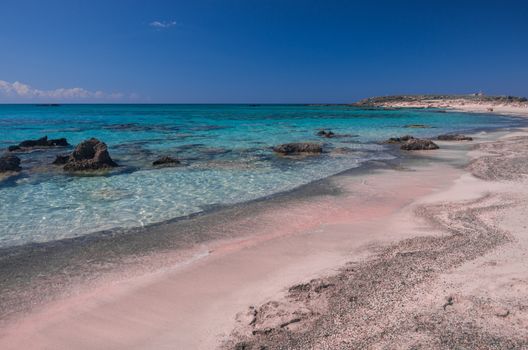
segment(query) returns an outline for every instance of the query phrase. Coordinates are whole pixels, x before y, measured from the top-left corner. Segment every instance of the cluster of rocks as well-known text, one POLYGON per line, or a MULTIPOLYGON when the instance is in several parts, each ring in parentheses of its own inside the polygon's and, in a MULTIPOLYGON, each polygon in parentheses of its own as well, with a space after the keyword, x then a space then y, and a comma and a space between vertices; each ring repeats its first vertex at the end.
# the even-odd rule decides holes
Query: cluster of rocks
MULTIPOLYGON (((91 138, 80 143, 70 155, 58 155, 54 163, 57 165, 64 165, 64 170, 69 171, 79 171, 102 170, 112 168, 118 166, 109 155, 107 145, 95 138, 91 138)), ((151 165, 160 167, 173 166, 180 164, 180 161, 174 158, 167 156, 163 156, 154 161, 151 165)))
MULTIPOLYGON (((401 144, 400 148, 403 150, 413 151, 414 150, 431 150, 438 149, 439 146, 431 140, 427 139, 423 139, 415 138, 410 135, 407 135, 399 137, 392 137, 382 143, 389 144, 401 144)), ((437 140, 444 141, 472 141, 474 138, 461 134, 446 134, 437 136, 437 140)))
MULTIPOLYGON (((80 142, 70 154, 58 154, 52 164, 63 167, 63 170, 70 172, 106 170, 119 166, 110 156, 107 145, 103 142, 95 138, 91 138, 80 142)), ((29 151, 34 149, 56 147, 65 147, 70 146, 65 138, 55 139, 48 139, 46 136, 39 139, 23 141, 17 145, 8 147, 9 152, 18 152, 29 151)), ((18 172, 22 170, 20 166, 21 159, 14 155, 8 154, 0 157, 0 172, 18 172)), ((174 166, 180 164, 180 160, 167 156, 163 156, 153 162, 152 165, 158 167, 174 166)))
MULTIPOLYGON (((408 151, 423 150, 432 150, 439 149, 439 146, 431 140, 416 138, 410 135, 406 135, 398 137, 392 137, 382 143, 389 144, 400 144, 400 149, 408 151)), ((283 144, 273 147, 273 151, 282 155, 312 155, 324 152, 321 144, 309 142, 301 142, 299 143, 289 143, 283 144)), ((438 140, 445 141, 473 141, 471 137, 460 134, 445 134, 437 137, 438 140)), ((330 130, 320 130, 316 135, 327 138, 331 138, 336 135, 330 130)), ((416 124, 409 127, 426 127, 428 126, 416 124)))
MULTIPOLYGON (((31 151, 37 149, 43 149, 55 147, 66 147, 70 146, 66 139, 66 138, 53 139, 49 139, 45 136, 39 139, 31 140, 25 140, 16 145, 8 146, 8 152, 26 152, 31 151)), ((18 172, 22 170, 20 166, 21 160, 20 158, 12 154, 8 154, 0 157, 0 173, 5 172, 18 172)))
MULTIPOLYGON (((62 166, 64 170, 69 172, 84 171, 90 171, 110 169, 119 166, 116 162, 112 160, 109 154, 107 145, 103 142, 95 138, 90 138, 79 143, 75 148, 71 154, 63 154, 57 155, 53 163, 55 165, 62 166)), ((282 144, 273 147, 273 151, 281 155, 289 156, 296 155, 317 155, 323 152, 322 144, 310 142, 299 142, 282 144)), ((389 144, 400 144, 400 149, 409 151, 420 150, 432 150, 440 148, 437 144, 428 139, 423 139, 415 138, 409 135, 398 137, 392 137, 382 143, 389 144)), ((37 148, 58 147, 65 147, 70 145, 65 138, 55 139, 48 139, 46 135, 45 137, 35 140, 27 140, 8 148, 9 152, 18 151, 24 151, 37 148)), ((20 164, 21 160, 16 156, 8 154, 0 157, 0 172, 16 172, 21 170, 20 164)), ((155 167, 163 167, 176 166, 182 163, 178 160, 169 156, 164 156, 159 158, 151 164, 155 167)), ((472 141, 472 138, 461 134, 445 134, 437 137, 438 140, 445 141, 472 141)), ((316 134, 321 137, 330 138, 335 137, 336 134, 329 130, 321 130, 316 134)))

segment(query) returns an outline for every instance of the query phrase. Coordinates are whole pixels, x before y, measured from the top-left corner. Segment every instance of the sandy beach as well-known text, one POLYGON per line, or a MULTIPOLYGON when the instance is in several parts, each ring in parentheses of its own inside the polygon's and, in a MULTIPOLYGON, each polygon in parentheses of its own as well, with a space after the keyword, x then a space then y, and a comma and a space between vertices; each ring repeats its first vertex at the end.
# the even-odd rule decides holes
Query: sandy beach
MULTIPOLYGON (((524 297, 528 292, 528 234, 526 175, 528 171, 528 130, 476 134, 473 142, 439 142, 440 150, 419 152, 397 164, 377 164, 363 173, 346 173, 324 180, 325 191, 261 207, 252 218, 241 217, 224 224, 244 233, 191 244, 177 249, 143 256, 141 261, 99 270, 100 278, 70 282, 75 287, 59 297, 46 299, 10 315, 0 327, 0 348, 5 349, 234 349, 337 349, 434 348, 523 349, 528 347, 528 306, 524 297)), ((60 288, 67 284, 59 278, 55 284, 60 288)), ((51 289, 54 280, 46 280, 51 289)))
POLYGON ((466 97, 452 97, 438 98, 433 96, 420 98, 407 101, 403 98, 398 101, 374 101, 371 105, 379 107, 394 108, 437 108, 446 110, 467 112, 468 113, 492 113, 517 116, 528 116, 528 102, 524 101, 518 101, 490 100, 482 98, 478 95, 474 95, 469 99, 466 97))
POLYGON ((167 1, 136 1, 0 0, 0 160, 0 350, 528 350, 528 47, 528 1, 167 1))

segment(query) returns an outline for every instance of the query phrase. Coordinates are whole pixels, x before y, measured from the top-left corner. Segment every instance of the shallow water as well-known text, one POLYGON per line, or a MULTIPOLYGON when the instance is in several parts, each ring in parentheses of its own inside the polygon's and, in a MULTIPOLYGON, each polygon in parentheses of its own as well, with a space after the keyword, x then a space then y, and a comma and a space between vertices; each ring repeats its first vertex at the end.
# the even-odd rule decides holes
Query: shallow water
POLYGON ((0 148, 4 149, 25 139, 34 139, 46 135, 51 138, 66 137, 72 146, 89 137, 96 137, 107 143, 111 155, 122 167, 104 176, 71 176, 50 165, 56 154, 68 152, 72 149, 58 149, 21 154, 23 173, 0 183, 0 247, 55 240, 108 229, 137 227, 199 212, 216 205, 238 203, 285 191, 354 167, 373 159, 390 159, 398 155, 390 148, 376 143, 389 137, 405 134, 428 137, 448 132, 492 129, 518 125, 521 121, 510 117, 418 110, 365 110, 347 106, 249 105, 66 105, 55 107, 24 105, 1 105, 0 110, 0 148), (275 156, 270 148, 276 144, 296 141, 313 141, 325 143, 326 154, 294 160, 275 156), (154 169, 150 163, 163 154, 182 159, 182 167, 154 169), (321 128, 330 129, 343 137, 328 139, 320 139, 314 134, 321 128), (430 128, 405 128, 411 124, 427 124, 430 128), (347 148, 346 152, 334 152, 334 148, 347 148))

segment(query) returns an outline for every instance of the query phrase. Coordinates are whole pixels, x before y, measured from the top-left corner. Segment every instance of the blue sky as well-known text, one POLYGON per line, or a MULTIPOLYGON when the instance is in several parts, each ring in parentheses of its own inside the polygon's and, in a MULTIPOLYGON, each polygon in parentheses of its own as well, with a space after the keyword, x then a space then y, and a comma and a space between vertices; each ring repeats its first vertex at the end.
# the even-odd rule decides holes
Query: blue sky
POLYGON ((350 102, 367 96, 409 93, 464 93, 480 91, 490 94, 528 95, 528 1, 227 1, 111 1, 52 1, 0 0, 0 102, 97 102, 256 103, 350 102))

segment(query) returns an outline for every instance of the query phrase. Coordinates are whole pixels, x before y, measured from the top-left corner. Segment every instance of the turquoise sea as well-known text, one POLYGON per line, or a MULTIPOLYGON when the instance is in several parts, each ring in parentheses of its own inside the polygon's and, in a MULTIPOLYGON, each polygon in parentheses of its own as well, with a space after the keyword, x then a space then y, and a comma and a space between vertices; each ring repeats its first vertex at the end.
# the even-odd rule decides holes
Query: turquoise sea
POLYGON ((398 150, 378 143, 388 137, 409 134, 422 137, 432 137, 442 133, 482 131, 520 125, 520 119, 493 115, 457 113, 438 110, 402 109, 398 110, 364 109, 348 106, 270 105, 71 105, 49 106, 25 105, 0 105, 0 152, 7 152, 7 147, 28 139, 35 139, 46 135, 50 138, 65 137, 72 146, 87 138, 96 137, 108 144, 111 157, 121 166, 105 176, 76 176, 64 173, 60 168, 50 165, 57 154, 65 154, 73 148, 42 150, 16 154, 22 159, 23 172, 0 182, 0 248, 34 242, 43 242, 78 236, 98 231, 142 226, 196 213, 222 205, 244 202, 278 193, 356 167, 369 160, 387 160, 398 156, 398 150), (325 153, 320 156, 292 159, 275 156, 270 148, 274 145, 294 141, 312 141, 324 143, 325 153), (158 169, 152 167, 152 161, 166 154, 180 159, 183 166, 158 169), (331 130, 343 137, 326 139, 316 136, 316 132, 322 128, 331 130), (429 128, 405 128, 410 124, 426 124, 429 128))

